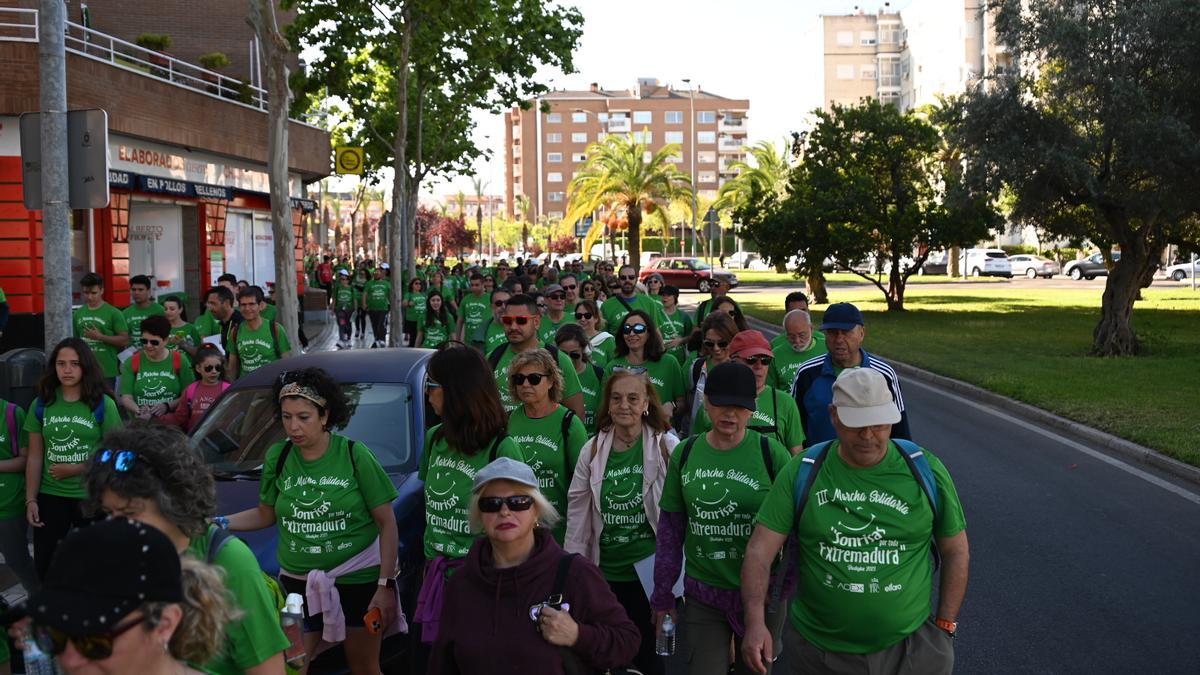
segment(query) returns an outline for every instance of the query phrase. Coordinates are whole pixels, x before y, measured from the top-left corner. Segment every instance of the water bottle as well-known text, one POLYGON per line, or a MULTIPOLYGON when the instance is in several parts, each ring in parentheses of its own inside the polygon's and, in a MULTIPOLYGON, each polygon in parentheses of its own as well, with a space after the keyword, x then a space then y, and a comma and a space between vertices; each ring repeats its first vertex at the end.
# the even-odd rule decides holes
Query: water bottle
POLYGON ((292 668, 299 669, 303 668, 306 658, 302 636, 303 630, 303 597, 297 593, 291 593, 286 596, 285 606, 281 612, 281 626, 290 644, 285 650, 285 660, 287 665, 292 668))
POLYGON ((26 675, 57 675, 59 671, 52 656, 48 654, 37 644, 31 630, 26 630, 24 637, 24 668, 26 675))
POLYGON ((674 654, 676 643, 676 627, 670 614, 664 617, 661 627, 661 634, 656 640, 655 650, 657 655, 664 656, 670 656, 674 654))

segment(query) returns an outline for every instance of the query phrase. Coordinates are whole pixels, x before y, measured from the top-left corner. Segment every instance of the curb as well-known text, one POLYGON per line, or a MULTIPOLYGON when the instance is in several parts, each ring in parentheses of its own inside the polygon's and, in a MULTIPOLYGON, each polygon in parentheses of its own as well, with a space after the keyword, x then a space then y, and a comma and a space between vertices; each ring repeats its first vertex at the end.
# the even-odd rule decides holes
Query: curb
MULTIPOLYGON (((1066 432, 1080 440, 1137 463, 1149 466, 1195 485, 1200 485, 1200 469, 1164 455, 1157 451, 1033 406, 962 381, 944 376, 901 362, 888 358, 888 363, 900 374, 936 387, 964 395, 980 403, 988 405, 1049 428, 1066 432)), ((746 316, 758 329, 773 336, 779 333, 778 328, 755 317, 746 316)))

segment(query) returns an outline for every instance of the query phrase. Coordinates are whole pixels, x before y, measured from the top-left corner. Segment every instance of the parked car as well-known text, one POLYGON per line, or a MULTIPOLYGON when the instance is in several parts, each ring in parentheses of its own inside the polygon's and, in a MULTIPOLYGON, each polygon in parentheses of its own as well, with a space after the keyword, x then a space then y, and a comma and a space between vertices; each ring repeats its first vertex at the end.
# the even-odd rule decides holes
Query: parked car
POLYGON ((1006 252, 1000 249, 971 248, 964 251, 964 269, 972 276, 999 276, 1011 279, 1013 273, 1012 267, 1006 252))
POLYGON ((1175 281, 1180 281, 1200 275, 1200 259, 1192 262, 1186 262, 1168 266, 1165 270, 1166 277, 1175 281))
POLYGON ((642 268, 639 277, 644 282, 649 275, 656 272, 663 276, 665 283, 684 289, 695 289, 706 294, 711 288, 713 278, 725 278, 732 287, 737 287, 739 282, 735 275, 723 269, 712 267, 702 259, 689 257, 661 257, 654 260, 647 266, 642 268))
MULTIPOLYGON (((890 274, 892 262, 889 255, 870 254, 866 258, 851 266, 851 271, 858 272, 862 274, 890 274)), ((910 269, 915 265, 915 261, 909 256, 902 256, 899 262, 900 271, 903 273, 910 269)))
POLYGON ((1048 279, 1061 272, 1060 266, 1056 262, 1040 256, 1031 254, 1020 254, 1009 257, 1013 275, 1023 275, 1029 278, 1043 277, 1048 279))
POLYGON ((757 252, 739 251, 726 256, 724 266, 729 269, 760 270, 764 271, 771 269, 757 252))
MULTIPOLYGON (((393 504, 399 531, 399 584, 405 616, 413 616, 423 560, 424 503, 422 482, 416 477, 426 428, 423 391, 427 364, 434 350, 414 349, 378 349, 306 354, 264 366, 235 382, 220 398, 191 433, 192 445, 203 457, 217 479, 218 513, 231 513, 254 507, 259 503, 259 485, 264 457, 269 446, 286 439, 271 396, 273 383, 284 371, 312 367, 323 367, 341 383, 351 404, 352 417, 346 428, 338 432, 371 448, 400 493, 393 504)), ((255 554, 265 572, 278 573, 276 528, 238 534, 255 554)), ((343 672, 342 654, 340 648, 315 661, 309 673, 343 672)), ((390 661, 405 658, 407 643, 404 636, 395 636, 384 643, 384 659, 390 661)))
POLYGON ((948 274, 948 253, 944 251, 935 251, 930 253, 927 259, 918 270, 918 275, 944 275, 948 274))
MULTIPOLYGON (((1063 273, 1075 280, 1085 279, 1090 280, 1094 279, 1098 276, 1108 276, 1108 269, 1101 253, 1096 253, 1081 260, 1070 261, 1063 268, 1063 273)), ((1118 261, 1121 256, 1120 252, 1114 251, 1111 256, 1114 263, 1118 261)))

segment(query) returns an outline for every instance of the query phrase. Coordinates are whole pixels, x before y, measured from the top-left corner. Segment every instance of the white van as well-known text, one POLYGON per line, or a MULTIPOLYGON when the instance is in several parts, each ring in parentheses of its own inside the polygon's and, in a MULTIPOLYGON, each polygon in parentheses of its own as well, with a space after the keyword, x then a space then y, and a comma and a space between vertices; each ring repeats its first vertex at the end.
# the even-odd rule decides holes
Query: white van
POLYGON ((964 251, 964 270, 972 276, 1000 276, 1011 279, 1013 275, 1011 263, 1006 252, 1000 249, 988 249, 975 248, 964 251))

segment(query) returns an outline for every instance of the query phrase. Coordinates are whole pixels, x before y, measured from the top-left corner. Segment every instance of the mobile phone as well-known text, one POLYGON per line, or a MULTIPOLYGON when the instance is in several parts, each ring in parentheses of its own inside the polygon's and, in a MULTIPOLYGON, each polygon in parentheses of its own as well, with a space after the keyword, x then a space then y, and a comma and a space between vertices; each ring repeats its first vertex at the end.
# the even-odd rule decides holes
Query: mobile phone
POLYGON ((380 633, 383 629, 382 622, 382 614, 379 607, 373 607, 364 617, 364 623, 366 628, 371 634, 376 635, 380 633))

